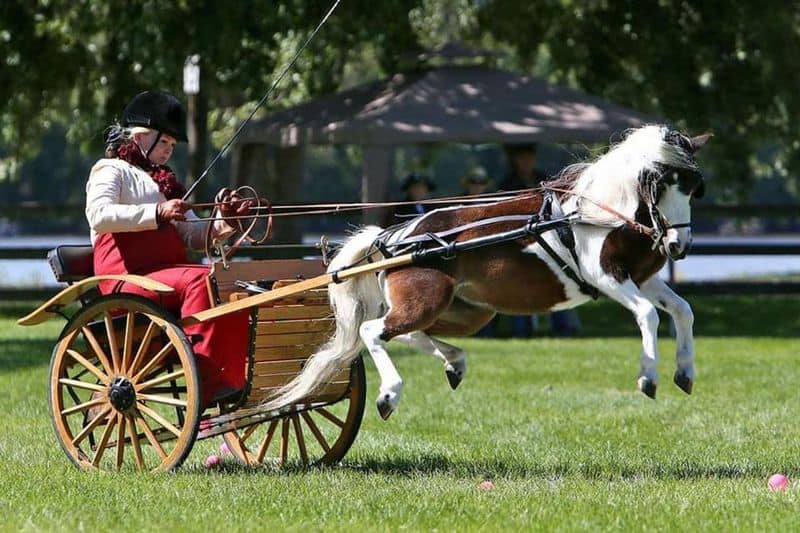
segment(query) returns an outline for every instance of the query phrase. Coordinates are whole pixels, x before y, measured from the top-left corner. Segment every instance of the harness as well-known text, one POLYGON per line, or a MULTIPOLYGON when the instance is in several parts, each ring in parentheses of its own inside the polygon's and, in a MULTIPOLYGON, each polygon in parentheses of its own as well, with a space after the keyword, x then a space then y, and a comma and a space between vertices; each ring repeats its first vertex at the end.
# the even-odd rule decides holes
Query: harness
POLYGON ((482 219, 439 232, 427 232, 393 241, 397 234, 408 227, 408 223, 404 223, 388 228, 375 240, 367 254, 367 261, 371 262, 370 258, 376 250, 386 259, 399 254, 413 252, 420 258, 435 257, 447 260, 455 257, 457 251, 492 245, 517 239, 521 237, 533 237, 536 242, 553 260, 562 272, 576 284, 581 292, 594 299, 599 298, 599 291, 582 277, 575 247, 575 239, 571 225, 580 217, 575 212, 565 215, 556 195, 547 190, 539 213, 532 215, 509 215, 482 219), (522 226, 516 229, 464 241, 446 241, 447 238, 467 230, 486 227, 492 225, 509 222, 516 223, 523 222, 522 226), (555 230, 559 240, 570 253, 576 268, 567 263, 542 236, 543 232, 555 230))
MULTIPOLYGON (((547 242, 539 233, 534 236, 537 242, 557 264, 564 274, 577 284, 581 292, 595 299, 599 298, 599 290, 584 279, 580 271, 580 265, 575 248, 576 243, 571 224, 556 227, 556 234, 564 247, 569 251, 576 267, 574 270, 547 242)), ((556 220, 566 218, 556 195, 551 191, 545 191, 543 201, 538 217, 543 220, 556 220)))

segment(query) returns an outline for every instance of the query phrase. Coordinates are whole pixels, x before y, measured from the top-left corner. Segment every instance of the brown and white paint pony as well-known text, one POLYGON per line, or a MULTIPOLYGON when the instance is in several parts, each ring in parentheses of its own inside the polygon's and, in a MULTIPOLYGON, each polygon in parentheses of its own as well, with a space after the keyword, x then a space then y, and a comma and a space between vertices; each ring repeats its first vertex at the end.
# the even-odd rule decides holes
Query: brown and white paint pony
MULTIPOLYGON (((689 394, 695 378, 692 310, 687 302, 674 293, 656 274, 668 258, 683 259, 691 243, 690 200, 701 195, 705 185, 693 156, 711 135, 690 138, 663 126, 650 125, 632 131, 624 140, 593 162, 569 166, 551 186, 559 192, 564 212, 576 214, 574 223, 575 255, 571 254, 553 230, 540 236, 587 283, 632 311, 641 331, 643 344, 637 389, 654 398, 657 384, 657 347, 658 307, 674 318, 677 340, 675 383, 689 394)), ((385 419, 398 407, 403 383, 387 352, 386 343, 393 339, 427 352, 443 362, 451 387, 457 387, 466 372, 465 352, 434 337, 438 335, 471 335, 489 322, 496 313, 529 314, 576 307, 590 299, 531 235, 519 239, 460 252, 452 259, 436 258, 415 264, 349 279, 328 288, 336 319, 336 331, 330 340, 306 363, 303 372, 266 405, 276 408, 297 403, 357 357, 364 345, 376 364, 381 381, 376 407, 385 419)), ((382 236, 389 244, 416 235, 470 226, 454 234, 458 242, 520 227, 519 220, 471 226, 471 222, 510 215, 530 215, 540 212, 544 190, 533 190, 508 199, 485 204, 440 208, 410 221, 389 236, 381 227, 366 227, 348 239, 330 265, 329 273, 362 261, 383 259, 373 243, 382 236)))

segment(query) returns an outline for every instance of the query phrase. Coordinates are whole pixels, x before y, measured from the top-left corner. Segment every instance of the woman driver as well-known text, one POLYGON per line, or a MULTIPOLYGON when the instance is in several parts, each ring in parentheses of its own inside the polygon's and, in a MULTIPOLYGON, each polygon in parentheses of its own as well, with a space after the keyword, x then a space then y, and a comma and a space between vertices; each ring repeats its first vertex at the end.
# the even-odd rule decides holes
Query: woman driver
MULTIPOLYGON (((109 129, 105 154, 92 168, 87 185, 86 215, 91 229, 91 240, 94 247, 94 271, 96 275, 113 274, 137 274, 147 276, 174 288, 175 292, 159 295, 130 284, 107 281, 100 285, 101 293, 122 292, 139 294, 157 302, 180 318, 210 308, 210 302, 206 282, 209 271, 207 266, 188 264, 186 247, 203 248, 207 224, 212 224, 212 234, 223 238, 234 231, 222 219, 203 223, 190 221, 196 217, 182 197, 186 190, 167 165, 177 142, 186 142, 186 114, 177 97, 162 91, 146 91, 134 97, 124 110, 121 124, 114 124, 109 129)), ((185 327, 185 331, 193 346, 200 375, 203 407, 243 389, 245 384, 245 363, 249 340, 249 316, 246 311, 221 317, 213 321, 185 327)), ((248 202, 230 202, 223 204, 222 216, 246 214, 250 207, 248 202)))

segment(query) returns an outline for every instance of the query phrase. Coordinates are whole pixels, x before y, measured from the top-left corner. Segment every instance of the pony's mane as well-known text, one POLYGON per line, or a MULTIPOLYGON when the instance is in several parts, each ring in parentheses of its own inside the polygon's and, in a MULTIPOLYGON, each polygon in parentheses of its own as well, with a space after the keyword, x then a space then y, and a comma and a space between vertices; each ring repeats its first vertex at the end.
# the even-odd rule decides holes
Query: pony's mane
POLYGON ((547 186, 571 190, 578 197, 578 210, 584 222, 597 225, 616 227, 625 224, 619 217, 601 208, 592 201, 605 205, 633 219, 640 201, 640 177, 644 173, 659 173, 658 165, 681 168, 697 168, 691 153, 677 143, 669 142, 677 134, 665 126, 647 125, 630 131, 622 141, 612 147, 609 151, 592 162, 584 162, 571 165, 563 169, 547 186), (587 202, 582 196, 593 200, 587 202))

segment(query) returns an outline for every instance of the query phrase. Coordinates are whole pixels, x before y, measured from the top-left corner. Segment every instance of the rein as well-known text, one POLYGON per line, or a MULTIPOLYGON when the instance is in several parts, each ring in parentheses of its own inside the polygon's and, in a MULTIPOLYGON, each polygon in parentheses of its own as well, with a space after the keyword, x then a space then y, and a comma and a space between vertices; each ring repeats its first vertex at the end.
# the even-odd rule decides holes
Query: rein
POLYGON ((544 186, 542 187, 546 190, 568 194, 588 201, 598 207, 612 214, 624 222, 628 226, 637 232, 653 238, 657 231, 653 228, 644 225, 612 208, 601 202, 599 202, 583 194, 577 193, 573 191, 556 187, 544 186))

